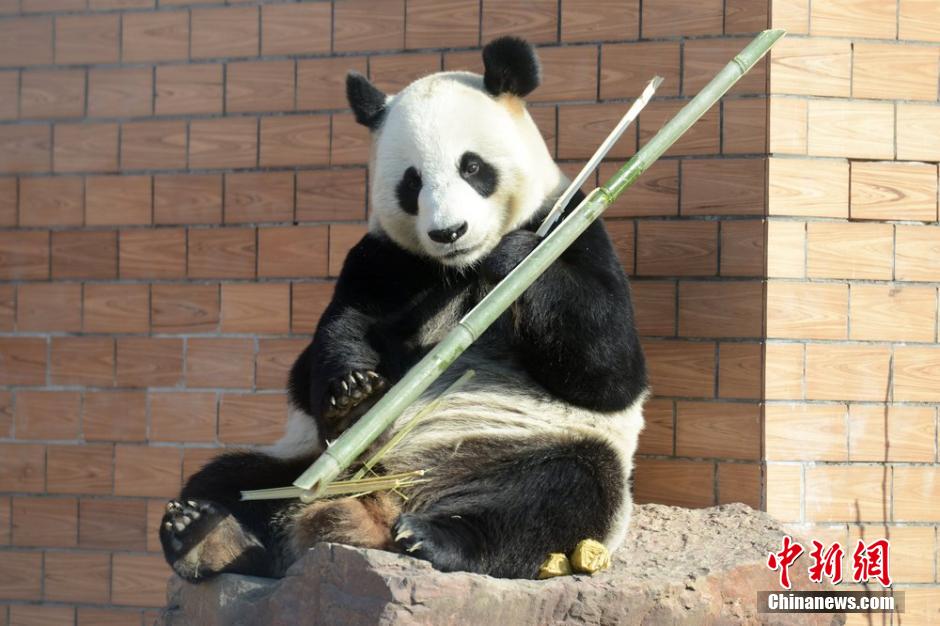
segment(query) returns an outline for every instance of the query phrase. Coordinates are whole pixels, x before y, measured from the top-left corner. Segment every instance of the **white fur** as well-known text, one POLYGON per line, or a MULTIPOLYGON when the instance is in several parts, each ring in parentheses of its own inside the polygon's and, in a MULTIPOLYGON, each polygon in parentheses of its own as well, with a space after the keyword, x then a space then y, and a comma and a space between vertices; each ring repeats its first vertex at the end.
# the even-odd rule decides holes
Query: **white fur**
POLYGON ((290 406, 284 434, 278 441, 271 445, 261 448, 266 453, 279 458, 293 458, 321 451, 318 428, 314 418, 296 407, 290 406))

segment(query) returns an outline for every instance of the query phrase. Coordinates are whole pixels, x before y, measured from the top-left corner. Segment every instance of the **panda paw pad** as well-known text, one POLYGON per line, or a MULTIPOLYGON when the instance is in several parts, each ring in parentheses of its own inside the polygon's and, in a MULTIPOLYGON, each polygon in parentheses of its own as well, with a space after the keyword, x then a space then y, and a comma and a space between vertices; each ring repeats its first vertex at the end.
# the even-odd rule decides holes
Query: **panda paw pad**
POLYGON ((342 418, 347 415, 356 407, 374 395, 383 392, 387 387, 387 380, 376 372, 371 370, 353 370, 348 373, 332 380, 329 384, 329 391, 325 403, 324 416, 330 419, 342 418))
POLYGON ((226 512, 212 502, 201 500, 172 500, 167 503, 161 524, 160 531, 164 546, 168 553, 186 550, 204 533, 204 529, 213 527, 218 520, 225 516, 226 512))

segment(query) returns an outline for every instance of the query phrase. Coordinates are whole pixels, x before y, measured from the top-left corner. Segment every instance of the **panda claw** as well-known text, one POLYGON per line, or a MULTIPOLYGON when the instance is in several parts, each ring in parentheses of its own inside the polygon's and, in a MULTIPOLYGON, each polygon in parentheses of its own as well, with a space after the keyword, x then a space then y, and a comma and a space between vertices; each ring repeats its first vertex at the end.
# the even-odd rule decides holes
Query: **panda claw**
POLYGON ((187 505, 194 508, 197 506, 196 502, 195 502, 192 500, 187 500, 187 505))
POLYGON ((172 530, 173 528, 173 523, 168 521, 164 523, 164 528, 168 530, 172 530))
POLYGON ((406 549, 406 551, 410 553, 414 552, 418 550, 422 547, 423 543, 423 542, 419 541, 414 544, 406 549))
POLYGON ((405 529, 400 532, 395 536, 394 541, 398 542, 402 540, 413 536, 413 531, 409 529, 405 529))

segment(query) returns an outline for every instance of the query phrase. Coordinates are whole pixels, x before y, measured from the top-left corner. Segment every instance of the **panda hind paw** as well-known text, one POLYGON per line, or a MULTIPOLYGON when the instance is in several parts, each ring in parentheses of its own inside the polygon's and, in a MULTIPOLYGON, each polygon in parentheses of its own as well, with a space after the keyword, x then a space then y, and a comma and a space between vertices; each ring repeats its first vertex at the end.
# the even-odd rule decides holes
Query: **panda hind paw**
POLYGON ((219 520, 225 517, 228 513, 222 508, 207 500, 171 500, 167 504, 160 528, 160 536, 167 559, 171 561, 180 556, 201 540, 208 531, 215 527, 219 520))
POLYGON ((465 562, 460 538, 439 522, 416 514, 402 514, 392 528, 392 534, 395 545, 403 554, 428 561, 437 569, 441 571, 472 571, 470 564, 465 562))

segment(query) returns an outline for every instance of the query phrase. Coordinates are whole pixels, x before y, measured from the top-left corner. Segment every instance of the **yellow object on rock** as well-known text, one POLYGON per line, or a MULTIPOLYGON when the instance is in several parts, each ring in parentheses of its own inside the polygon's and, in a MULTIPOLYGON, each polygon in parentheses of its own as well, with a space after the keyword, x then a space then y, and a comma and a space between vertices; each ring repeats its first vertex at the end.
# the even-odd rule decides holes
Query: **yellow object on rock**
POLYGON ((541 580, 554 577, 572 574, 572 569, 568 558, 565 554, 559 553, 550 553, 547 558, 540 567, 537 578, 541 580))
POLYGON ((592 539, 585 539, 578 543, 575 549, 571 554, 570 563, 574 570, 579 572, 592 574, 596 572, 609 567, 611 562, 610 554, 606 547, 601 543, 592 539))

